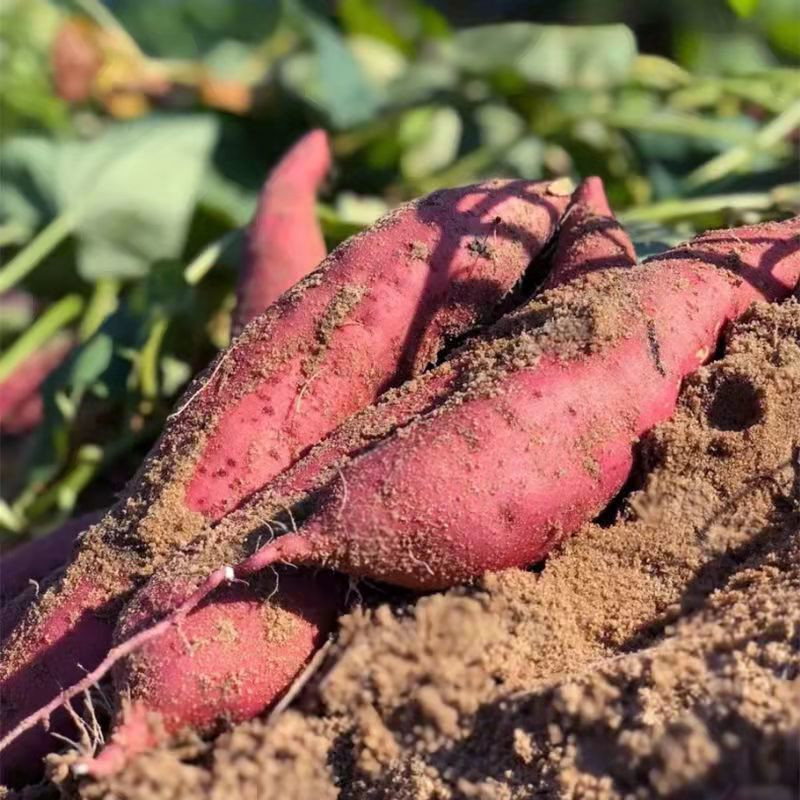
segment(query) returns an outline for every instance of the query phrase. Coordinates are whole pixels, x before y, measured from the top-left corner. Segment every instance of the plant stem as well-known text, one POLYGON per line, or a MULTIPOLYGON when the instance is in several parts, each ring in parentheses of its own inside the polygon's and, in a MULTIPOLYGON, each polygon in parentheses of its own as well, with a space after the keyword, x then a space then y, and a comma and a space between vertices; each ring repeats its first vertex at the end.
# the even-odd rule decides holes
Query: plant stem
POLYGON ((183 274, 184 278, 189 285, 195 285, 199 283, 234 242, 238 240, 243 234, 242 228, 229 231, 219 238, 205 247, 190 263, 185 269, 183 274))
POLYGON ((743 144, 752 138, 753 132, 720 120, 714 120, 695 115, 670 112, 656 112, 649 114, 622 112, 611 112, 598 116, 601 120, 612 126, 629 130, 669 134, 682 137, 728 142, 735 144, 743 144))
POLYGON ((83 305, 83 299, 77 295, 69 295, 52 306, 23 334, 4 352, 0 356, 0 381, 4 380, 27 358, 38 350, 59 332, 80 315, 83 305))
POLYGON ((36 496, 26 509, 28 520, 39 518, 47 512, 55 505, 62 511, 71 512, 80 493, 96 475, 105 460, 105 452, 100 446, 93 444, 87 444, 80 447, 76 453, 74 463, 55 484, 36 496))
POLYGON ((5 265, 0 270, 0 293, 6 292, 24 278, 37 266, 64 240, 73 232, 75 221, 74 215, 69 211, 63 211, 46 225, 32 240, 5 265))
POLYGON ((800 125, 800 99, 791 105, 785 111, 759 130, 749 141, 740 144, 709 160, 688 175, 685 182, 687 187, 694 188, 719 180, 746 165, 757 154, 779 143, 800 125))
POLYGON ((4 500, 0 499, 0 528, 3 528, 14 533, 21 533, 25 526, 24 521, 4 500))
POLYGON ((116 279, 102 278, 96 282, 93 293, 88 303, 79 327, 79 335, 80 341, 85 342, 95 333, 106 318, 117 308, 120 285, 116 279))
POLYGON ((169 322, 167 317, 159 317, 154 323, 140 354, 139 368, 140 382, 142 395, 147 398, 157 398, 159 388, 158 359, 161 347, 169 322))
POLYGON ((768 210, 780 204, 800 201, 800 182, 776 187, 770 192, 735 193, 686 199, 682 198, 673 198, 648 205, 634 208, 619 214, 619 219, 623 224, 645 222, 665 222, 728 210, 768 210))
POLYGON ((6 223, 0 224, 0 247, 16 244, 20 244, 29 238, 30 232, 27 227, 17 222, 11 221, 6 223))

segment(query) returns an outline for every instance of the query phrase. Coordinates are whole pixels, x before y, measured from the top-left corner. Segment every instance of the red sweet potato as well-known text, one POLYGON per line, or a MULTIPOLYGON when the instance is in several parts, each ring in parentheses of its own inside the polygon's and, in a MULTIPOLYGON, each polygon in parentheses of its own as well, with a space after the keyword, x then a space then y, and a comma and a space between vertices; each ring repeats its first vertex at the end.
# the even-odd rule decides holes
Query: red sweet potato
POLYGON ((331 154, 325 131, 317 129, 307 134, 296 143, 276 166, 263 187, 256 212, 248 230, 245 257, 237 289, 237 304, 233 320, 233 336, 238 335, 246 324, 261 313, 283 293, 301 280, 326 257, 326 247, 316 215, 316 194, 331 166, 331 154))
MULTIPOLYGON (((115 668, 116 697, 125 697, 119 709, 113 738, 97 757, 80 762, 75 771, 80 774, 107 775, 119 769, 130 757, 157 744, 159 739, 188 727, 203 734, 217 731, 221 726, 254 717, 279 699, 331 630, 342 607, 346 582, 331 574, 285 571, 261 576, 258 580, 221 587, 215 598, 159 637, 146 644, 115 668)), ((192 590, 175 575, 162 580, 152 579, 128 606, 117 628, 117 637, 124 641, 184 600, 192 590)))
POLYGON ((601 178, 589 177, 579 184, 561 221, 552 268, 542 288, 553 288, 581 275, 611 267, 632 266, 636 265, 636 254, 631 240, 614 216, 609 206, 601 178))
POLYGON ((29 587, 31 581, 38 582, 45 578, 52 572, 66 563, 78 536, 85 531, 100 519, 102 512, 90 512, 69 520, 48 534, 28 541, 7 552, 0 555, 0 602, 4 603, 15 597, 29 587))
POLYGON ((383 390, 429 365, 448 336, 468 329, 507 293, 550 235, 566 203, 563 196, 548 193, 548 185, 514 181, 440 192, 397 210, 333 252, 317 270, 249 326, 229 351, 227 364, 207 383, 189 411, 212 421, 194 471, 186 486, 186 506, 216 520, 285 468, 345 418, 374 400, 383 390))
POLYGON ((494 569, 528 564, 542 557, 555 543, 599 511, 619 489, 630 471, 635 438, 672 413, 682 378, 708 358, 724 323, 739 316, 753 301, 787 296, 800 279, 800 217, 789 221, 707 233, 634 269, 603 271, 546 294, 543 300, 515 313, 508 322, 509 336, 478 344, 472 352, 474 371, 471 381, 431 413, 386 438, 342 468, 341 480, 330 484, 321 501, 299 531, 276 539, 234 570, 241 578, 277 561, 322 565, 416 589, 438 589, 494 569))
POLYGON ((5 434, 19 434, 27 432, 36 426, 42 418, 43 406, 39 389, 51 372, 60 365, 73 345, 72 337, 64 334, 53 339, 19 365, 7 378, 0 383, 0 431, 5 434))
MULTIPOLYGON (((210 594, 209 581, 218 587, 226 578, 225 570, 217 570, 207 579, 210 566, 244 559, 251 550, 247 535, 259 539, 279 527, 271 524, 277 514, 296 505, 314 490, 335 479, 347 458, 446 399, 460 375, 458 360, 438 368, 435 379, 412 381, 386 393, 379 403, 355 415, 265 489, 167 561, 133 597, 122 619, 136 618, 144 629, 127 638, 132 628, 126 623, 116 637, 121 643, 112 649, 98 667, 65 693, 66 698, 75 697, 105 675, 110 667, 127 656, 126 667, 115 675, 118 696, 138 698, 137 706, 120 708, 119 735, 99 765, 85 761, 85 771, 95 774, 109 774, 123 765, 128 757, 153 745, 155 735, 197 724, 193 706, 160 705, 165 696, 156 691, 146 691, 146 686, 156 685, 161 668, 166 668, 173 656, 160 658, 161 646, 169 650, 176 634, 176 625, 191 620, 192 630, 213 630, 220 613, 216 605, 219 599, 197 606, 193 599, 199 593, 210 594), (127 685, 128 676, 150 675, 146 684, 127 685), (149 661, 142 665, 139 652, 150 653, 149 661), (145 609, 152 628, 143 625, 145 609), (168 714, 171 723, 165 726, 161 717, 168 714), (181 613, 181 603, 192 615, 181 613)), ((216 638, 211 654, 220 668, 207 676, 206 687, 211 692, 225 685, 227 695, 235 696, 229 685, 237 679, 231 670, 241 656, 237 639, 216 638)), ((272 704, 282 689, 274 682, 253 684, 245 706, 237 705, 244 719, 245 708, 262 710, 272 704)), ((24 721, 26 731, 58 709, 62 700, 56 696, 46 708, 24 721)), ((329 596, 329 608, 336 610, 336 601, 329 596)), ((257 613, 251 603, 248 613, 257 613)), ((281 583, 281 598, 286 585, 281 583)))
MULTIPOLYGON (((110 644, 107 623, 100 633, 100 622, 116 611, 125 597, 173 552, 281 472, 347 416, 372 402, 378 394, 428 364, 448 336, 461 333, 487 313, 515 282, 551 234, 568 201, 560 184, 497 181, 479 186, 439 192, 404 207, 334 251, 317 270, 259 316, 191 388, 134 483, 116 507, 83 538, 61 580, 40 597, 9 638, 0 660, 0 692, 17 700, 1 720, 7 732, 75 681, 73 653, 86 649, 82 664, 91 671, 110 644)), ((14 742, 14 754, 7 756, 17 775, 31 774, 50 739, 38 729, 36 746, 31 731, 14 742)))

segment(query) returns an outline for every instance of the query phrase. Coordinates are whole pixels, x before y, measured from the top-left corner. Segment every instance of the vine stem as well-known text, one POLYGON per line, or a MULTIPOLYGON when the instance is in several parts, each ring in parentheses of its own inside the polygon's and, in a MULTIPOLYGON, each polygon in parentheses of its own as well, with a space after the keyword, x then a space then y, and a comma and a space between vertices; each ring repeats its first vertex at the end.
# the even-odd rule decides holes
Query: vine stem
POLYGON ((73 213, 68 210, 61 213, 54 218, 21 250, 5 265, 0 270, 0 295, 12 288, 25 277, 37 266, 63 241, 74 231, 76 219, 73 213))
POLYGON ((0 356, 0 381, 4 380, 31 355, 37 351, 58 333, 80 315, 84 303, 81 297, 73 294, 63 298, 47 309, 43 315, 4 352, 0 356))
POLYGON ((703 214, 713 213, 726 210, 736 210, 765 211, 784 203, 800 203, 800 182, 776 187, 769 192, 757 192, 735 193, 694 198, 673 198, 621 212, 618 216, 623 224, 646 222, 667 222, 703 214))
POLYGON ((703 164, 688 175, 686 179, 686 187, 697 188, 708 183, 719 180, 744 166, 760 151, 766 150, 780 142, 800 125, 800 99, 764 126, 749 140, 731 148, 703 164))

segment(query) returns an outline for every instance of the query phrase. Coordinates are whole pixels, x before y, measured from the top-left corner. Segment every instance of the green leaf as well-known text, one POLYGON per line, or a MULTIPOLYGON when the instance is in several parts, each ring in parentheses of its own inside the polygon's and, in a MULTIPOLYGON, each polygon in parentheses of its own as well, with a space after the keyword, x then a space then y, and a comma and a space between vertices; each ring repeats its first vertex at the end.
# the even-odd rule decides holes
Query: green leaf
POLYGON ((319 204, 317 208, 318 218, 326 240, 330 244, 336 245, 351 236, 362 230, 366 223, 347 219, 340 213, 338 208, 334 209, 327 205, 323 204, 319 204))
POLYGON ((365 36, 356 35, 348 37, 348 45, 359 65, 363 73, 369 80, 372 85, 382 90, 407 72, 408 68, 407 61, 399 50, 380 40, 365 36))
POLYGON ((144 3, 139 0, 114 0, 110 5, 124 26, 147 53, 172 58, 193 58, 208 52, 222 39, 227 38, 257 44, 270 35, 279 17, 279 3, 260 0, 171 0, 161 3, 144 3))
POLYGON ((56 213, 57 202, 55 180, 57 148, 53 140, 35 136, 19 136, 8 141, 0 149, 0 159, 3 174, 0 183, 0 217, 5 221, 13 220, 33 232, 56 213))
POLYGON ((374 90, 367 81, 352 53, 335 30, 323 22, 310 19, 307 25, 307 29, 316 49, 320 73, 321 86, 325 99, 325 109, 334 126, 341 128, 352 126, 369 120, 373 115, 377 107, 377 97, 374 90))
POLYGON ((759 4, 759 0, 727 0, 729 6, 739 17, 744 18, 751 17, 757 9, 759 4))
POLYGON ((396 28, 381 12, 374 0, 341 0, 337 9, 337 14, 347 32, 353 34, 362 34, 387 43, 400 50, 406 50, 408 43, 398 32, 396 28))
POLYGON ((62 20, 62 11, 50 0, 1 0, 0 5, 0 74, 2 78, 2 90, 0 94, 0 131, 3 139, 16 130, 44 127, 58 129, 67 127, 69 119, 67 104, 53 92, 49 55, 53 38, 62 20))
POLYGON ((103 277, 131 278, 145 274, 153 260, 180 256, 200 185, 216 135, 216 120, 205 116, 153 116, 112 126, 102 136, 88 142, 68 142, 59 153, 59 191, 61 207, 74 209, 77 218, 76 231, 79 240, 78 267, 83 278, 91 280, 103 277))
POLYGON ((458 32, 453 39, 453 58, 467 72, 480 74, 507 72, 518 75, 528 82, 558 88, 576 86, 595 89, 621 84, 630 74, 637 52, 635 39, 630 29, 624 25, 577 26, 544 25, 522 22, 475 27, 458 32))
POLYGON ((462 122, 458 113, 451 107, 418 108, 408 114, 401 125, 399 135, 401 141, 405 140, 408 144, 401 159, 401 169, 406 178, 413 179, 420 178, 442 169, 452 163, 458 151, 462 130, 462 122))
POLYGON ((203 64, 215 77, 233 80, 239 80, 248 75, 248 71, 252 70, 253 53, 251 48, 241 42, 229 39, 224 39, 216 43, 213 47, 203 58, 203 64))
POLYGON ((69 383, 75 391, 80 392, 91 386, 103 373, 108 367, 113 356, 113 341, 110 336, 104 333, 100 333, 94 337, 81 348, 72 361, 69 376, 69 383))
POLYGON ((525 128, 524 120, 517 113, 506 106, 496 103, 487 103, 478 107, 475 111, 475 121, 480 132, 481 144, 493 148, 503 148, 508 146, 522 135, 525 128))
POLYGON ((299 29, 303 31, 312 45, 313 51, 311 58, 299 54, 288 60, 284 66, 283 76, 293 90, 319 107, 326 115, 334 127, 342 129, 354 126, 367 121, 373 117, 379 105, 378 91, 370 84, 346 42, 328 22, 303 8, 299 2, 289 3, 289 17, 299 29))
POLYGON ((387 103, 396 106, 402 106, 427 102, 435 95, 440 92, 451 91, 458 85, 460 77, 456 66, 443 60, 429 60, 411 64, 408 70, 391 83, 387 88, 387 103))
POLYGON ((189 364, 170 355, 164 355, 161 360, 161 386, 163 394, 168 397, 175 395, 181 387, 185 385, 192 375, 192 370, 189 364))
POLYGON ((545 153, 544 143, 537 137, 530 135, 523 138, 506 152, 502 162, 507 165, 515 175, 527 179, 536 179, 542 176, 545 153))
MULTIPOLYGON (((154 115, 143 119, 110 125, 102 134, 93 140, 56 142, 35 137, 19 137, 8 142, 0 152, 4 173, 0 191, 0 213, 4 218, 34 230, 50 218, 65 220, 55 244, 70 233, 78 238, 78 269, 83 278, 94 280, 104 277, 132 278, 145 274, 155 259, 180 256, 198 192, 216 136, 217 122, 213 117, 154 115)), ((53 248, 44 248, 39 261, 53 248)))
POLYGON ((335 210, 342 222, 360 226, 371 225, 379 218, 388 212, 389 208, 386 202, 381 197, 357 195, 353 192, 345 191, 336 196, 335 210))

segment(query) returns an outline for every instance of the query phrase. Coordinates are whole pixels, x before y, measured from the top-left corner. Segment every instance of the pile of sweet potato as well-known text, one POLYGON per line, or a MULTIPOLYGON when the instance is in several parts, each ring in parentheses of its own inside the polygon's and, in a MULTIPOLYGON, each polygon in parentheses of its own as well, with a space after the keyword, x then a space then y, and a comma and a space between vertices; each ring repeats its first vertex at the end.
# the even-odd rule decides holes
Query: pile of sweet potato
MULTIPOLYGON (((86 691, 111 672, 116 730, 100 753, 84 753, 72 766, 76 775, 104 775, 120 768, 130 756, 189 726, 203 735, 263 712, 278 700, 331 632, 345 604, 349 575, 425 592, 451 586, 492 570, 531 564, 608 504, 630 475, 637 438, 672 413, 683 377, 712 357, 721 329, 755 301, 780 300, 800 282, 800 219, 707 233, 637 266, 630 240, 612 216, 599 179, 587 179, 573 192, 567 181, 500 180, 438 192, 401 207, 337 248, 306 276, 325 251, 314 217, 314 195, 330 161, 324 136, 316 133, 301 141, 268 181, 251 231, 236 315, 239 336, 185 392, 160 439, 117 504, 76 538, 64 565, 18 551, 2 567, 17 590, 2 610, 0 765, 5 782, 20 784, 40 774, 43 756, 64 746, 57 735, 74 738, 86 691)), ((74 529, 57 541, 71 543, 74 529)))

